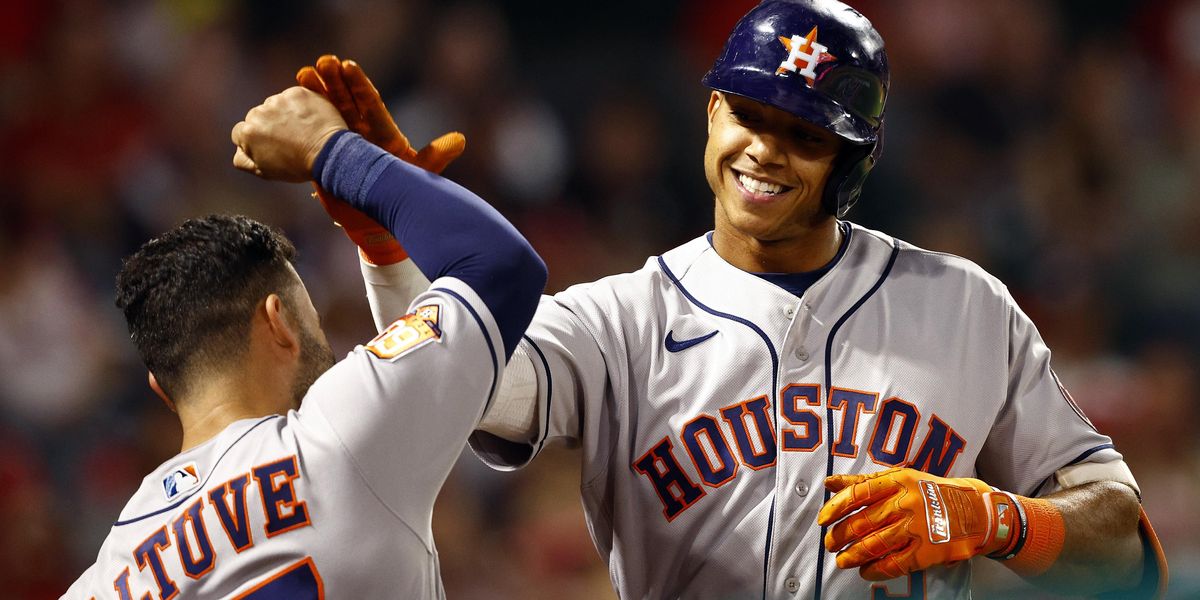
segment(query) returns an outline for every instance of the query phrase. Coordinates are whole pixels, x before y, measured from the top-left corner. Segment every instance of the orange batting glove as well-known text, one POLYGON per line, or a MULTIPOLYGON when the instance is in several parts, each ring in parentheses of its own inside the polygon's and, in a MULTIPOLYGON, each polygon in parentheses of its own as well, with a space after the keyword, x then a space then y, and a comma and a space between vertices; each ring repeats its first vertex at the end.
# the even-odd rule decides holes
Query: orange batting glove
POLYGON ((836 494, 819 511, 818 524, 829 527, 824 540, 827 551, 837 552, 836 564, 840 568, 859 568, 863 579, 875 581, 890 579, 938 565, 949 565, 982 554, 1007 560, 1022 550, 1030 523, 1027 519, 1028 510, 1035 511, 1041 536, 1058 539, 1049 557, 1044 555, 1045 545, 1039 537, 1037 563, 1031 567, 1039 572, 1047 569, 1060 552, 1063 536, 1061 515, 1048 501, 1018 497, 992 488, 981 480, 969 478, 943 478, 909 468, 893 468, 880 472, 862 475, 836 475, 826 478, 825 486, 836 494), (1051 521, 1058 518, 1056 530, 1051 521))
MULTIPOLYGON (((441 136, 419 151, 413 149, 392 118, 375 86, 357 64, 350 60, 339 61, 335 55, 324 55, 317 60, 316 65, 302 67, 295 76, 298 84, 326 97, 339 111, 351 130, 403 160, 437 174, 465 151, 465 138, 461 133, 453 132, 441 136)), ((326 211, 359 248, 363 258, 377 266, 403 261, 408 254, 390 232, 365 214, 346 203, 331 196, 314 181, 317 197, 326 211)))

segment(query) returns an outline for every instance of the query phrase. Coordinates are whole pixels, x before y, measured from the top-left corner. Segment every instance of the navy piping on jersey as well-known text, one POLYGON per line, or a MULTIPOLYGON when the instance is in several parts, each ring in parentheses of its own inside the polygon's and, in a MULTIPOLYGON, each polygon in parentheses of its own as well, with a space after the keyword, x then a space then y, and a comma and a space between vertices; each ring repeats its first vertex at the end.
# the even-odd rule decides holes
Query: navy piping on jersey
POLYGON ((442 292, 455 298, 465 307, 472 316, 480 328, 487 345, 493 368, 493 377, 489 393, 482 414, 486 414, 495 393, 498 379, 497 354, 491 337, 481 317, 473 306, 468 302, 458 293, 448 288, 432 288, 432 291, 442 292))
MULTIPOLYGON (((546 414, 549 415, 552 407, 552 395, 553 389, 551 373, 548 363, 543 352, 533 340, 526 335, 522 335, 523 339, 527 341, 537 354, 546 377, 546 414)), ((546 418, 540 438, 530 460, 537 456, 542 449, 548 436, 550 419, 546 418)))
MULTIPOLYGON (((832 388, 832 353, 835 337, 841 326, 870 298, 877 292, 889 275, 898 257, 900 245, 893 240, 893 248, 888 262, 875 284, 833 325, 828 336, 825 351, 825 394, 830 395, 832 388)), ((817 600, 821 598, 824 575, 824 561, 826 553, 823 542, 828 526, 822 526, 818 540, 817 566, 815 570, 817 574, 813 598, 817 600)), ((827 400, 826 404, 827 448, 827 477, 833 475, 833 409, 827 400)), ((831 496, 829 490, 825 488, 823 500, 827 502, 831 496)))
MULTIPOLYGON (((658 262, 661 269, 685 297, 690 302, 702 310, 717 317, 724 318, 746 326, 756 333, 764 342, 769 352, 772 364, 771 377, 771 390, 768 396, 778 412, 778 403, 776 399, 777 381, 779 365, 778 354, 766 333, 759 327, 747 319, 710 308, 699 301, 685 288, 679 280, 667 266, 664 259, 660 256, 658 262)), ((762 597, 766 598, 766 593, 770 552, 771 528, 769 523, 763 567, 764 585, 762 597)), ((769 521, 773 521, 773 516, 775 509, 774 489, 772 487, 772 501, 769 521)), ((771 425, 773 430, 778 419, 774 417, 771 425)))
POLYGON ((768 566, 771 543, 773 532, 773 524, 775 509, 774 495, 772 501, 771 508, 769 513, 768 526, 765 544, 764 574, 763 581, 762 598, 765 600, 768 598, 768 566))
POLYGON ((118 520, 114 523, 114 527, 130 524, 167 512, 176 508, 190 499, 197 493, 203 490, 216 467, 228 452, 248 434, 262 424, 272 419, 278 418, 282 415, 270 415, 262 419, 253 425, 242 434, 227 447, 209 469, 204 481, 189 493, 183 496, 176 502, 161 509, 148 513, 144 515, 123 521, 118 520))
POLYGON ((761 272, 750 273, 767 282, 777 286, 799 298, 803 296, 811 286, 821 279, 839 263, 849 247, 852 237, 852 230, 846 222, 838 222, 838 228, 843 237, 833 258, 823 266, 811 271, 795 273, 761 272))
MULTIPOLYGON (((1064 468, 1081 462, 1095 453, 1107 449, 1115 449, 1115 445, 1111 443, 1107 443, 1096 446, 1084 452, 1074 459, 1066 464, 1064 468)), ((1050 480, 1054 475, 1052 474, 1043 480, 1032 493, 1030 497, 1036 497, 1041 490, 1050 480)))

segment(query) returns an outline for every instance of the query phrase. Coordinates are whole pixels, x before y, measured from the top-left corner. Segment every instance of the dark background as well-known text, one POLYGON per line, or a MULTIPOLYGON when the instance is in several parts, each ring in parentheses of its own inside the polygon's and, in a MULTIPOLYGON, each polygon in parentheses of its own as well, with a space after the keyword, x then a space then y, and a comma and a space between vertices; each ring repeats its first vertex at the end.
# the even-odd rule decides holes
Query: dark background
MULTIPOLYGON (((301 250, 300 267, 338 354, 374 336, 353 249, 309 198, 307 186, 266 183, 231 168, 230 128, 256 103, 291 84, 294 71, 326 52, 357 59, 381 88, 399 123, 418 146, 449 129, 466 133, 468 152, 445 172, 494 204, 528 236, 550 266, 549 291, 640 266, 645 259, 711 228, 712 205, 702 168, 706 90, 698 83, 734 22, 752 1, 460 2, 357 0, 235 2, 231 0, 6 0, 0 8, 0 356, 0 588, 8 598, 56 598, 94 558, 107 529, 144 475, 179 450, 179 423, 150 392, 111 296, 121 257, 185 218, 215 212, 241 212, 283 228, 301 250)), ((1080 404, 1127 456, 1172 563, 1175 598, 1199 595, 1200 538, 1197 367, 1200 344, 1200 109, 1200 1, 872 0, 858 4, 886 39, 893 71, 885 153, 850 219, 926 247, 968 257, 1004 280, 1054 349, 1054 365, 1080 404)), ((447 590, 451 598, 601 598, 614 596, 583 524, 578 498, 578 453, 558 449, 517 475, 493 473, 467 455, 441 496, 434 522, 447 590)), ((978 597, 1008 593, 1011 580, 985 570, 978 597)))

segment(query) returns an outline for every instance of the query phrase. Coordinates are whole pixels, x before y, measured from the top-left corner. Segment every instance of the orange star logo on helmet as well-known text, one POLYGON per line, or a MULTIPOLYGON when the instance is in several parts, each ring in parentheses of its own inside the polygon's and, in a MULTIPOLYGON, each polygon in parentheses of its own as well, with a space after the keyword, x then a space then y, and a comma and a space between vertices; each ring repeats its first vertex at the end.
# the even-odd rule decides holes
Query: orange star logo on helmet
POLYGON ((791 73, 795 73, 804 77, 809 86, 812 86, 817 75, 815 69, 819 64, 836 59, 834 55, 827 53, 828 47, 816 41, 818 30, 815 25, 806 36, 794 35, 790 37, 779 36, 779 40, 788 52, 788 56, 782 61, 775 74, 784 75, 791 73))

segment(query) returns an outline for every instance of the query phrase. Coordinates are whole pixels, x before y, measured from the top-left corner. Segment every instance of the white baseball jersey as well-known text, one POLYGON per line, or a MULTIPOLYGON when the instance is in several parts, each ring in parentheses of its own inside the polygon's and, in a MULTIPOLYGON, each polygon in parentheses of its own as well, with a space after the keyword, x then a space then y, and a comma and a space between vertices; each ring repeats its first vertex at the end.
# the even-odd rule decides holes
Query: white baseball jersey
POLYGON ((1077 462, 1104 465, 1102 478, 1128 473, 1109 438, 1097 432, 1060 385, 1050 367, 1050 351, 1001 283, 964 258, 926 251, 872 230, 850 225, 844 255, 800 297, 722 260, 706 235, 648 261, 642 269, 571 288, 543 300, 519 351, 529 355, 536 370, 541 434, 531 446, 514 444, 480 431, 470 438, 475 453, 496 468, 518 468, 549 442, 582 446, 582 494, 590 532, 621 598, 747 599, 774 598, 970 597, 970 563, 934 569, 882 583, 864 581, 856 569, 841 571, 823 545, 816 514, 828 497, 822 481, 832 473, 868 473, 903 464, 946 477, 977 477, 999 488, 1031 497, 1057 490, 1055 472, 1077 462))
POLYGON ((291 599, 340 598, 442 598, 443 593, 431 528, 432 509, 439 490, 495 390, 504 359, 500 334, 488 308, 465 283, 446 276, 412 301, 410 312, 322 375, 309 390, 298 411, 235 422, 213 438, 174 457, 144 479, 107 537, 95 562, 63 597, 87 599, 196 598, 291 599))

